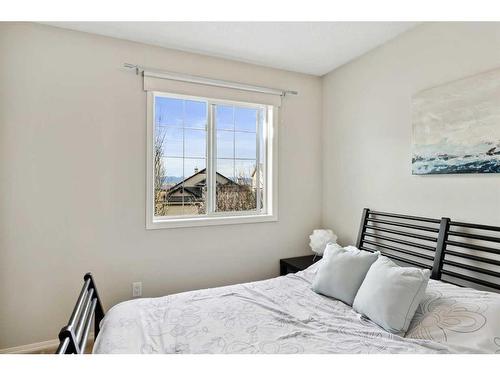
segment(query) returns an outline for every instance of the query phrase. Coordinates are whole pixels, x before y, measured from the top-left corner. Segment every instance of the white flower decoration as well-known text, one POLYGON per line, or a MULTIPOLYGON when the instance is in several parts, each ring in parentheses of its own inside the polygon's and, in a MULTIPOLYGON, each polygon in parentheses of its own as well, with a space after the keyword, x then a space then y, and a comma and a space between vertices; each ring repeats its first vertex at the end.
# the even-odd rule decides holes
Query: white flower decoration
POLYGON ((336 243, 337 239, 337 235, 334 234, 332 230, 328 229, 315 229, 311 235, 309 236, 310 240, 310 246, 312 251, 318 255, 322 255, 328 243, 336 243))

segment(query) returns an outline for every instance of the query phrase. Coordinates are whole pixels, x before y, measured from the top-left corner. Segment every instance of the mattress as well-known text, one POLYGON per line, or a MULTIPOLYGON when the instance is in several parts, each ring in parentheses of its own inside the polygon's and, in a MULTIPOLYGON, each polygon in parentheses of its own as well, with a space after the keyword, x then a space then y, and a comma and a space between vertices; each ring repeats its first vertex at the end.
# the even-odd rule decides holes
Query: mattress
MULTIPOLYGON (((405 338, 387 332, 340 301, 317 294, 311 290, 311 283, 318 266, 314 265, 304 271, 267 280, 181 293, 158 298, 137 299, 121 303, 110 309, 101 323, 101 329, 94 346, 93 353, 446 353, 469 352, 494 352, 496 333, 482 331, 487 329, 487 311, 492 293, 487 293, 478 305, 458 301, 453 305, 447 300, 441 301, 443 293, 449 293, 449 288, 460 288, 431 280, 425 297, 405 338), (471 344, 470 333, 490 343, 484 346, 471 344), (439 318, 446 323, 439 326, 439 318), (445 315, 451 311, 451 317, 445 315)), ((500 338, 498 338, 498 348, 500 353, 500 338)))

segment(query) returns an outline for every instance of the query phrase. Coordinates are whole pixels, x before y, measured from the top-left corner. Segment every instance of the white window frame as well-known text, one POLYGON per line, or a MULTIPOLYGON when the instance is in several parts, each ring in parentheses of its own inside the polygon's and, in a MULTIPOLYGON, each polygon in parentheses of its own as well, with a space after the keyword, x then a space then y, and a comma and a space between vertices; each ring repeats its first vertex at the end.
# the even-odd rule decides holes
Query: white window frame
POLYGON ((147 141, 146 206, 146 229, 155 229, 221 225, 269 222, 278 221, 278 165, 277 151, 278 139, 276 107, 254 103, 225 100, 155 91, 148 91, 147 96, 147 141), (155 107, 155 97, 164 97, 187 100, 194 100, 207 102, 208 113, 206 158, 207 178, 207 184, 211 185, 212 198, 207 202, 209 206, 215 202, 215 184, 216 170, 215 166, 216 160, 214 149, 216 141, 215 136, 213 106, 217 104, 257 108, 265 109, 267 117, 266 132, 264 136, 265 155, 266 161, 264 167, 265 171, 262 175, 264 179, 264 194, 265 198, 264 209, 260 211, 228 212, 214 212, 213 208, 209 207, 208 213, 204 215, 188 216, 166 216, 158 217, 154 215, 154 167, 155 107))

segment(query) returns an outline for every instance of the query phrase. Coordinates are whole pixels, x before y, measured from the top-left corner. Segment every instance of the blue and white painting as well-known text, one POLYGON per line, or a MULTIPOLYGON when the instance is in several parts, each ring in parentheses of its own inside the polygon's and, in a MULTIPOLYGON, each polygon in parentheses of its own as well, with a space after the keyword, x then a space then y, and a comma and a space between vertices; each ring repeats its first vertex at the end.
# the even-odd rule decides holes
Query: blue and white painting
POLYGON ((435 174, 482 173, 500 173, 500 68, 422 91, 414 96, 412 106, 413 140, 412 173, 416 175, 435 174))

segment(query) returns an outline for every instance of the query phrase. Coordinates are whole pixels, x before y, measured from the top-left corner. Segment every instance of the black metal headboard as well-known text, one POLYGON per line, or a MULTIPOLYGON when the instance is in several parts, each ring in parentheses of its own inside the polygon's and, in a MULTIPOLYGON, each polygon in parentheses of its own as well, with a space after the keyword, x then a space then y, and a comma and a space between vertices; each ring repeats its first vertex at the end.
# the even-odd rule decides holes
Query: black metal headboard
POLYGON ((439 219, 375 211, 365 208, 363 212, 357 242, 357 248, 373 252, 379 251, 386 256, 400 262, 431 270, 431 278, 462 286, 472 286, 477 285, 500 292, 500 248, 492 247, 491 243, 500 244, 500 227, 476 224, 457 222, 444 217, 439 219))
POLYGON ((364 208, 357 243, 359 249, 370 251, 379 251, 384 255, 395 260, 413 265, 418 267, 425 268, 432 270, 437 247, 440 240, 439 235, 441 220, 437 219, 374 211, 364 208))
POLYGON ((454 283, 464 281, 493 289, 500 289, 500 247, 493 247, 492 244, 500 244, 500 227, 451 221, 449 222, 449 228, 446 232, 444 240, 442 259, 441 267, 439 269, 439 278, 445 275, 447 282, 454 283))

